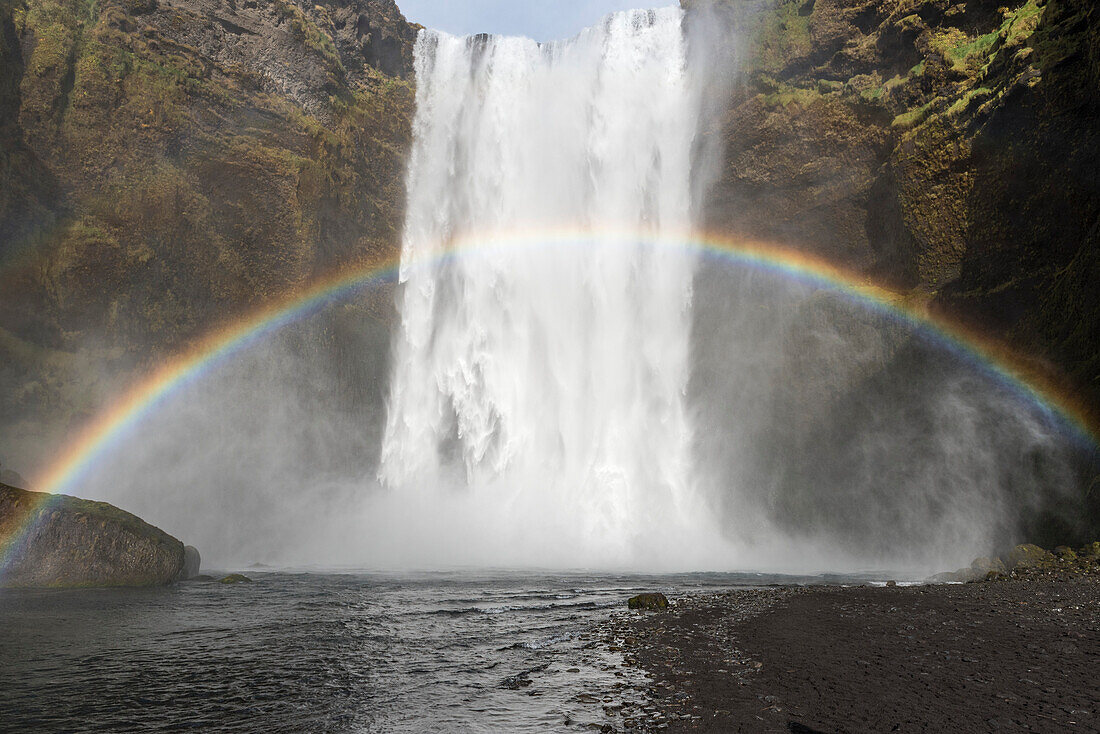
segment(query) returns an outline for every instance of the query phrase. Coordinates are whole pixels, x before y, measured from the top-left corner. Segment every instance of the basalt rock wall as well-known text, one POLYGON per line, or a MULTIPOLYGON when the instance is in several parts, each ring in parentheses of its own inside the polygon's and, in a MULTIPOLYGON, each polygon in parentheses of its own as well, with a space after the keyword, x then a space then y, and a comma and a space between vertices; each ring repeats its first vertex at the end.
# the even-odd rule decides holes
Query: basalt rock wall
MULTIPOLYGON (((395 256, 403 214, 404 170, 413 114, 412 49, 418 27, 407 23, 392 0, 114 0, 0 0, 0 443, 6 459, 32 474, 67 434, 139 373, 202 335, 337 268, 395 256)), ((378 297, 349 323, 367 316, 387 318, 393 299, 378 297)), ((325 333, 338 343, 339 323, 325 333)))
POLYGON ((685 6, 717 8, 736 31, 743 63, 725 114, 710 134, 721 136, 726 155, 706 210, 710 229, 809 250, 894 288, 912 302, 922 303, 1001 340, 1034 361, 1034 368, 1083 398, 1095 415, 1100 399, 1100 176, 1100 9, 1090 0, 874 0, 771 0, 735 2, 697 0, 685 6))

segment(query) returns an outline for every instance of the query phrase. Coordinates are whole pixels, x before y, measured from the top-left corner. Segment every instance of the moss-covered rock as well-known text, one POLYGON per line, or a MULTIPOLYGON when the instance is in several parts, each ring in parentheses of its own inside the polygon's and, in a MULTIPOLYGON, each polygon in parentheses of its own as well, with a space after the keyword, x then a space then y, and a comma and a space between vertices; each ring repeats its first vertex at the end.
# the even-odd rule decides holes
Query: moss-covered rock
MULTIPOLYGON (((199 0, 159 3, 146 0, 7 0, 0 5, 0 293, 0 443, 26 466, 38 466, 59 443, 49 427, 76 425, 131 376, 204 333, 327 272, 397 254, 403 213, 405 155, 410 143, 413 100, 411 65, 416 28, 406 22, 392 0, 208 4, 199 0), (92 383, 110 374, 112 384, 92 383)), ((381 293, 374 308, 388 317, 391 301, 381 293)))
POLYGON ((3 564, 0 568, 0 587, 19 588, 70 588, 108 586, 155 586, 177 581, 183 573, 185 552, 181 542, 131 514, 105 503, 93 502, 60 495, 47 495, 0 485, 0 548, 4 549, 3 564))
POLYGON ((1100 275, 1100 193, 1094 173, 1100 163, 1100 29, 1095 4, 1087 0, 1015 0, 1003 3, 949 3, 938 0, 766 0, 761 3, 695 0, 688 5, 721 8, 748 48, 743 65, 743 84, 737 86, 720 130, 727 159, 706 211, 709 228, 811 250, 904 290, 931 295, 933 306, 980 328, 1034 358, 1034 369, 1082 394, 1094 413, 1100 413, 1100 291, 1092 286, 1100 275))
POLYGON ((668 599, 661 593, 643 593, 630 598, 628 601, 628 608, 637 610, 658 611, 662 611, 667 609, 669 605, 668 599))
POLYGON ((1012 549, 1006 556, 1006 564, 1010 569, 1029 568, 1040 568, 1052 565, 1055 560, 1054 554, 1033 544, 1021 544, 1012 549))
POLYGON ((226 576, 220 579, 218 583, 227 584, 250 583, 253 580, 241 574, 234 573, 226 576))

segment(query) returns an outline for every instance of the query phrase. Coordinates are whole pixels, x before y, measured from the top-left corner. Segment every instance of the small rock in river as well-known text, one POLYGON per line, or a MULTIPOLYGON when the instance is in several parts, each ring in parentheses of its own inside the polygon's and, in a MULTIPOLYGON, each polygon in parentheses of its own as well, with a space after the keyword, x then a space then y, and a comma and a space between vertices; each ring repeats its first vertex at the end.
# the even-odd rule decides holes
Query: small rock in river
POLYGON ((221 584, 234 584, 244 582, 251 583, 253 580, 241 574, 231 574, 219 580, 221 584))

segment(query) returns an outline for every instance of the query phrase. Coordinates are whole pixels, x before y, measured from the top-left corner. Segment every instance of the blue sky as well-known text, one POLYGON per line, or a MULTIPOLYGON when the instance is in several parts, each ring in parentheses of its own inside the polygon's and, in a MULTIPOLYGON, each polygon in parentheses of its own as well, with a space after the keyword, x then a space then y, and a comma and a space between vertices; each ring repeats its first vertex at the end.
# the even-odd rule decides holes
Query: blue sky
POLYGON ((540 41, 569 38, 613 11, 642 7, 656 7, 675 4, 675 0, 559 0, 396 0, 407 20, 460 35, 486 32, 490 33, 528 36, 540 41))

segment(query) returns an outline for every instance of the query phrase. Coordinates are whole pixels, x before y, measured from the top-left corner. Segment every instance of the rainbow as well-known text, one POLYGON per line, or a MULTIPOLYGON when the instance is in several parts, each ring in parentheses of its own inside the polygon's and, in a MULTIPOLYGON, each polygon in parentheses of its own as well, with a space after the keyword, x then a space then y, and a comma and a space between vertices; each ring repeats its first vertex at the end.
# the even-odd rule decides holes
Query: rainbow
MULTIPOLYGON (((462 237, 422 262, 406 263, 403 268, 435 265, 441 260, 501 248, 581 245, 596 240, 627 246, 668 249, 717 259, 736 266, 761 269, 782 277, 841 292, 858 302, 932 336, 936 342, 980 368, 1052 417, 1061 417, 1078 439, 1094 447, 1098 436, 1087 413, 1079 403, 1000 344, 975 333, 854 274, 807 253, 760 242, 731 239, 701 232, 675 236, 599 231, 564 231, 462 237)), ((85 425, 48 469, 32 483, 48 496, 70 490, 103 458, 177 390, 200 379, 218 365, 275 332, 365 288, 397 280, 402 265, 396 256, 367 262, 332 273, 209 334, 147 374, 104 411, 85 425)), ((0 540, 0 569, 21 532, 0 540)))

